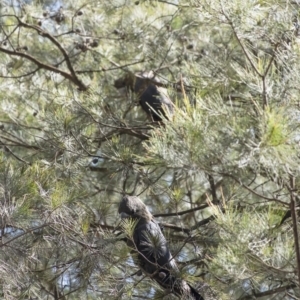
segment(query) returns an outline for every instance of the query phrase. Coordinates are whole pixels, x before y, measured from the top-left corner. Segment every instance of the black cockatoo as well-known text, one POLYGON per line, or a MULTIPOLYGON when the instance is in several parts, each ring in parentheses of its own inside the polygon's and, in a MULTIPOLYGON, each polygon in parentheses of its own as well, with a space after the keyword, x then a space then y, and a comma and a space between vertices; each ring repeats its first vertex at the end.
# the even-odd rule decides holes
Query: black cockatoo
POLYGON ((155 84, 160 82, 155 78, 153 72, 145 72, 136 74, 128 73, 123 77, 119 79, 114 82, 114 86, 119 89, 125 87, 129 89, 137 95, 140 104, 142 108, 153 121, 162 121, 162 116, 167 118, 173 114, 174 109, 174 105, 170 99, 167 94, 167 90, 164 88, 155 84))
POLYGON ((182 299, 205 300, 192 286, 178 276, 179 271, 175 261, 170 252, 165 238, 158 223, 156 222, 144 203, 137 196, 124 196, 119 206, 119 213, 122 218, 131 218, 137 221, 134 229, 133 236, 133 240, 129 243, 134 250, 138 252, 138 264, 142 271, 156 281, 159 285, 173 293, 182 299))

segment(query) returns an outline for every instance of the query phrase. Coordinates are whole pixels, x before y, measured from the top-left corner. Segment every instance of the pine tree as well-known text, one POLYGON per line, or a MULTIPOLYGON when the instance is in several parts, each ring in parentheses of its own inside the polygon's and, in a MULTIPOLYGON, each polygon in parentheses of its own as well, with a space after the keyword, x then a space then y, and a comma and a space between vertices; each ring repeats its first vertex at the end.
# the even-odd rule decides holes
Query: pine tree
POLYGON ((134 224, 122 222, 118 214, 118 206, 123 194, 140 196, 160 225, 183 279, 199 290, 205 299, 299 299, 300 260, 298 211, 299 207, 299 90, 300 66, 298 4, 294 2, 270 1, 137 1, 125 0, 88 2, 67 0, 63 3, 47 1, 4 1, 0 7, 0 226, 0 299, 177 299, 168 291, 163 289, 148 276, 141 273, 135 261, 136 255, 126 242, 133 233, 134 224), (128 73, 151 72, 155 75, 157 87, 167 89, 175 111, 159 124, 149 119, 139 103, 139 95, 129 89, 117 90, 113 84, 128 73))

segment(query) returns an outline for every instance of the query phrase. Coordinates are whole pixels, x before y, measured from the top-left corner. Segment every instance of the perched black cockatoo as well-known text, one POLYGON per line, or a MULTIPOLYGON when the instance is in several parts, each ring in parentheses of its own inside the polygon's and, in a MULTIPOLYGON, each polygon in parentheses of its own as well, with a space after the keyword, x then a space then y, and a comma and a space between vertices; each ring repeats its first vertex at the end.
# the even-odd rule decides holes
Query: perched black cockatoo
POLYGON ((156 281, 159 285, 173 293, 182 299, 205 300, 192 286, 178 276, 179 271, 175 261, 170 252, 165 238, 158 223, 156 222, 144 203, 137 196, 124 196, 119 206, 119 213, 122 218, 131 218, 137 221, 133 233, 133 241, 129 243, 134 250, 138 252, 138 264, 142 271, 156 281))
POLYGON ((153 72, 145 72, 136 74, 128 73, 123 77, 115 81, 114 86, 119 89, 125 87, 129 89, 137 95, 140 104, 142 108, 153 121, 162 121, 162 116, 167 118, 173 114, 174 109, 174 105, 168 96, 166 89, 162 87, 155 84, 160 82, 155 78, 153 72))

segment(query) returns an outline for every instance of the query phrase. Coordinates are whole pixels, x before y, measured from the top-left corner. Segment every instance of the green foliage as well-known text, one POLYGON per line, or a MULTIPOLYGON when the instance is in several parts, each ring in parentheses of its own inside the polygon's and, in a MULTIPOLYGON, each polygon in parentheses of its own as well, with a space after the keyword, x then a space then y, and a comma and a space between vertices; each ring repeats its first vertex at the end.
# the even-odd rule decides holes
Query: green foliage
MULTIPOLYGON (((259 210, 259 212, 247 209, 243 211, 243 214, 231 208, 227 214, 220 214, 217 222, 220 227, 219 233, 223 246, 217 250, 216 254, 210 263, 212 272, 218 277, 221 276, 225 282, 235 281, 236 286, 242 286, 247 282, 253 284, 257 289, 261 288, 261 282, 265 280, 261 268, 272 276, 276 276, 276 278, 285 278, 286 274, 293 269, 292 263, 293 255, 288 249, 293 248, 293 242, 285 234, 274 231, 270 225, 270 220, 273 214, 272 208, 268 211, 259 210)), ((236 294, 242 295, 243 290, 237 287, 236 294)))
POLYGON ((288 123, 288 119, 283 115, 283 111, 273 111, 269 109, 268 109, 265 116, 266 120, 265 128, 263 132, 262 133, 263 138, 262 136, 263 143, 267 146, 274 146, 274 147, 288 144, 289 140, 288 123))
POLYGON ((300 74, 299 29, 299 6, 295 2, 269 1, 98 1, 94 2, 66 1, 61 5, 48 0, 27 2, 22 4, 3 2, 0 9, 0 235, 0 299, 162 299, 175 299, 146 276, 138 277, 137 253, 131 253, 123 238, 131 239, 135 223, 129 220, 119 222, 118 203, 124 193, 139 195, 160 223, 183 276, 202 293, 205 299, 267 299, 300 298, 299 281, 300 268, 297 264, 297 238, 294 230, 300 226, 290 217, 291 201, 295 201, 297 215, 299 203, 299 80, 300 74), (138 95, 126 90, 116 90, 113 82, 126 74, 151 70, 168 91, 174 103, 174 114, 160 124, 152 123, 138 104, 138 95))
POLYGON ((133 235, 134 229, 138 221, 130 218, 125 218, 127 219, 123 219, 122 222, 121 227, 122 225, 122 229, 128 238, 132 239, 133 237, 133 235))

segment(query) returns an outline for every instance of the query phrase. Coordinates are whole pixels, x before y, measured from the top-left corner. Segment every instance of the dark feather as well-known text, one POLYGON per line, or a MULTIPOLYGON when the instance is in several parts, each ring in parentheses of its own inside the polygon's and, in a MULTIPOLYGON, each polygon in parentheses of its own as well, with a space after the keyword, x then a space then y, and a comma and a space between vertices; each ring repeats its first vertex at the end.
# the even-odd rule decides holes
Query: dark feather
POLYGON ((162 116, 166 118, 173 114, 174 109, 173 104, 167 94, 167 90, 164 88, 156 85, 157 79, 154 79, 154 74, 151 72, 146 72, 142 73, 134 74, 130 73, 126 74, 125 77, 119 79, 115 81, 114 86, 117 88, 127 87, 137 95, 140 104, 143 110, 155 121, 162 121, 162 116))
POLYGON ((158 223, 153 218, 153 217, 143 202, 138 197, 132 196, 124 196, 119 207, 119 213, 124 217, 128 217, 136 219, 137 223, 134 229, 133 238, 133 249, 138 252, 138 264, 142 271, 149 276, 165 289, 170 291, 178 296, 182 299, 187 299, 204 300, 204 298, 190 285, 179 277, 179 271, 175 261, 171 254, 164 236, 158 223))

